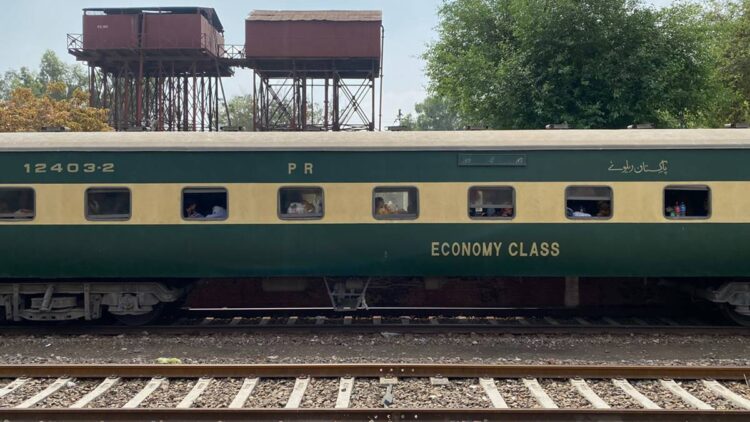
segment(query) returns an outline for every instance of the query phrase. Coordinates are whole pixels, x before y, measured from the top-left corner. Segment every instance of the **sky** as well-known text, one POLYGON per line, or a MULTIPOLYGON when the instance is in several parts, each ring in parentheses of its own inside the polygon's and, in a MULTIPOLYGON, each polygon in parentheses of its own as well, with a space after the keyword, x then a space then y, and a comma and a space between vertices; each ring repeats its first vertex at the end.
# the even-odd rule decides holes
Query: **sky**
MULTIPOLYGON (((343 9, 382 10, 385 30, 383 95, 383 126, 391 125, 396 118, 399 108, 405 113, 413 112, 414 105, 425 97, 428 81, 424 75, 424 64, 420 57, 428 44, 436 38, 435 28, 438 24, 437 9, 443 0, 192 0, 163 1, 154 0, 5 0, 0 36, 4 43, 4 50, 0 55, 0 72, 25 66, 37 69, 42 52, 51 49, 68 62, 74 63, 75 59, 66 52, 66 33, 81 33, 82 9, 88 7, 197 6, 214 7, 225 29, 226 44, 242 44, 244 40, 244 20, 250 11, 256 9, 300 10, 343 9)), ((237 71, 235 77, 225 80, 226 97, 252 93, 251 73, 247 71, 237 71)), ((651 0, 646 2, 657 6, 668 5, 672 0, 651 0)))

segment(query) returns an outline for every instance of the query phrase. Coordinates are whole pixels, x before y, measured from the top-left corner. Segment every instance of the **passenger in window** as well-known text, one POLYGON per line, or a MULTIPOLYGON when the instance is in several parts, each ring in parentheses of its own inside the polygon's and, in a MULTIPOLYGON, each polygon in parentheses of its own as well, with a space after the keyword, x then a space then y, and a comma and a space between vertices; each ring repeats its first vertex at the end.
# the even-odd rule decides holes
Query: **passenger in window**
POLYGON ((578 211, 574 211, 572 214, 572 217, 577 218, 582 218, 591 217, 591 214, 585 211, 584 207, 582 206, 581 206, 578 211))
POLYGON ((195 219, 199 219, 204 218, 204 215, 197 211, 197 203, 192 202, 186 209, 186 218, 195 219))
POLYGON ((376 197, 375 200, 375 211, 376 215, 386 215, 391 214, 386 205, 384 198, 380 197, 376 197))
POLYGON ((304 199, 298 194, 293 197, 290 203, 287 210, 287 214, 292 214, 296 215, 301 214, 311 214, 316 211, 315 206, 308 201, 304 199))
POLYGON ((509 208, 505 207, 507 208, 501 208, 500 217, 508 218, 513 217, 513 208, 509 208))
POLYGON ((484 217, 488 216, 486 211, 482 206, 482 197, 481 193, 477 190, 471 190, 470 197, 470 217, 484 217))
POLYGON ((598 217, 607 218, 611 216, 611 205, 609 201, 599 201, 598 204, 598 211, 596 215, 596 217, 598 217))
POLYGON ((220 206, 217 205, 212 208, 212 212, 204 217, 207 219, 226 219, 228 214, 227 213, 226 209, 220 206))

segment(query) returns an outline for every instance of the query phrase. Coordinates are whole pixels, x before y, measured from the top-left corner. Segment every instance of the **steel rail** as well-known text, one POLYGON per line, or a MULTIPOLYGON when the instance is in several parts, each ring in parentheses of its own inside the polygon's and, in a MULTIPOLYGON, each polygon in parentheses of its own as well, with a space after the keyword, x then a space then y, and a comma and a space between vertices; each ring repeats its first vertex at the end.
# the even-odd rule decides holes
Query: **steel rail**
POLYGON ((567 335, 581 334, 596 335, 619 335, 642 334, 734 336, 750 336, 750 328, 735 326, 678 326, 656 325, 652 326, 630 325, 609 326, 601 325, 535 325, 523 326, 519 325, 461 324, 442 324, 438 325, 420 324, 397 324, 385 323, 377 325, 371 324, 299 324, 291 325, 274 323, 265 325, 254 324, 250 325, 231 325, 227 324, 205 325, 198 324, 180 325, 128 326, 115 325, 99 326, 95 325, 55 326, 0 326, 0 334, 7 336, 42 335, 100 335, 139 334, 145 331, 152 335, 200 335, 222 333, 242 334, 247 333, 282 332, 286 334, 335 333, 357 333, 372 334, 384 332, 419 334, 451 333, 460 334, 476 333, 489 334, 507 334, 520 335, 524 334, 567 335))
POLYGON ((349 420, 363 421, 372 420, 392 421, 399 420, 472 420, 495 421, 538 421, 542 420, 565 421, 633 421, 656 420, 669 422, 698 421, 747 421, 750 416, 749 411, 697 410, 638 410, 630 409, 614 410, 578 409, 248 409, 205 409, 201 408, 179 409, 148 409, 144 408, 126 409, 97 409, 34 408, 30 409, 0 409, 0 416, 9 419, 40 420, 67 420, 71 421, 92 420, 233 420, 316 421, 349 420))
POLYGON ((466 364, 367 364, 196 364, 180 365, 136 364, 128 365, 106 364, 18 365, 0 365, 0 378, 33 377, 56 377, 97 378, 115 376, 130 378, 169 377, 167 378, 234 377, 289 378, 302 376, 317 377, 374 377, 391 376, 405 378, 439 376, 454 378, 473 378, 480 377, 503 378, 566 378, 685 379, 743 380, 750 377, 750 367, 734 366, 709 367, 705 366, 626 366, 594 365, 488 365, 466 364))

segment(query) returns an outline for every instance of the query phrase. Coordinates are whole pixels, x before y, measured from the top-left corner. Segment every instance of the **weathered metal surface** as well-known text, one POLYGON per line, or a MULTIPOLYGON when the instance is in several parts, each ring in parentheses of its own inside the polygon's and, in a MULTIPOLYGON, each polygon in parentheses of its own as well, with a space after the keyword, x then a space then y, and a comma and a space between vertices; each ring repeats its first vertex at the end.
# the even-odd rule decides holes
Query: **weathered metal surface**
POLYGON ((747 421, 748 411, 652 410, 546 409, 246 409, 203 409, 199 408, 183 409, 73 409, 55 408, 43 409, 2 409, 3 416, 10 419, 57 420, 133 420, 138 421, 146 419, 167 420, 275 420, 298 421, 401 420, 473 420, 496 421, 632 421, 657 420, 662 422, 705 421, 747 421))
POLYGON ((139 28, 137 15, 83 15, 83 49, 88 50, 126 50, 138 48, 138 38, 139 28))
POLYGON ((267 21, 345 21, 349 22, 353 21, 364 22, 382 22, 382 12, 375 10, 253 10, 247 18, 247 20, 267 21))
POLYGON ((148 50, 194 50, 205 51, 217 57, 220 51, 219 46, 224 43, 223 35, 203 16, 199 14, 145 14, 144 18, 143 37, 143 49, 148 50))
POLYGON ((345 59, 360 58, 367 58, 379 63, 381 52, 381 20, 379 12, 351 12, 347 11, 325 12, 278 12, 254 11, 246 21, 246 57, 250 59, 273 58, 341 58, 345 59), (367 21, 361 16, 368 16, 367 21))
POLYGON ((564 379, 577 378, 673 379, 687 379, 744 380, 750 373, 750 367, 729 366, 711 367, 699 366, 625 366, 581 365, 511 365, 437 364, 294 364, 290 365, 262 364, 238 365, 227 364, 213 365, 119 365, 111 364, 95 365, 71 364, 67 365, 0 365, 0 377, 6 378, 29 377, 60 377, 91 378, 115 376, 123 378, 148 378, 161 377, 174 378, 229 377, 296 378, 302 375, 312 377, 373 377, 424 378, 439 374, 444 377, 474 378, 547 378, 564 379))

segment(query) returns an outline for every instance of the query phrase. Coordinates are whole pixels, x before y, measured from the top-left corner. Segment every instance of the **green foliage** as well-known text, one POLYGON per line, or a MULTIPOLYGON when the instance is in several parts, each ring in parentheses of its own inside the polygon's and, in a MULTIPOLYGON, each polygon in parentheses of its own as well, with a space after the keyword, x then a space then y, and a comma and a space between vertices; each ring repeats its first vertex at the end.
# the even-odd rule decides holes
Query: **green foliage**
POLYGON ((459 117, 450 103, 443 97, 430 95, 422 102, 415 105, 415 109, 417 114, 416 121, 414 125, 416 130, 455 130, 459 129, 463 126, 459 117))
POLYGON ((728 117, 727 121, 742 121, 746 122, 750 120, 750 0, 744 0, 738 3, 734 2, 714 4, 712 12, 708 15, 717 25, 717 35, 715 39, 714 48, 719 58, 718 61, 717 74, 724 87, 730 89, 721 105, 725 108, 725 113, 728 117))
MULTIPOLYGON (((653 122, 660 126, 715 126, 722 123, 731 92, 722 82, 717 64, 720 53, 719 44, 727 32, 726 14, 713 4, 707 7, 687 2, 659 10, 647 7, 637 0, 456 0, 445 2, 440 9, 439 41, 431 45, 425 55, 432 91, 453 105, 465 121, 497 128, 542 128, 545 124, 566 122, 577 128, 622 128, 634 122, 653 122)), ((746 41, 742 52, 750 59, 746 41)), ((746 36, 750 37, 750 24, 746 36)))
POLYGON ((42 96, 48 92, 47 88, 50 84, 58 82, 65 84, 65 90, 56 90, 53 99, 59 100, 73 98, 75 90, 87 90, 88 75, 82 66, 77 64, 70 65, 61 60, 52 50, 48 50, 42 55, 38 72, 22 66, 19 70, 7 70, 0 81, 0 99, 9 100, 13 92, 19 88, 29 89, 34 96, 42 96))
MULTIPOLYGON (((227 104, 232 125, 244 127, 244 130, 250 131, 254 130, 253 119, 253 99, 252 95, 242 95, 240 96, 236 96, 230 99, 227 104)), ((227 125, 226 117, 225 113, 220 113, 220 125, 227 125)))

